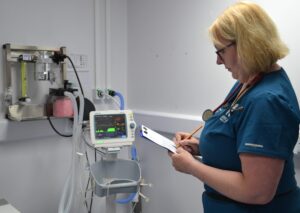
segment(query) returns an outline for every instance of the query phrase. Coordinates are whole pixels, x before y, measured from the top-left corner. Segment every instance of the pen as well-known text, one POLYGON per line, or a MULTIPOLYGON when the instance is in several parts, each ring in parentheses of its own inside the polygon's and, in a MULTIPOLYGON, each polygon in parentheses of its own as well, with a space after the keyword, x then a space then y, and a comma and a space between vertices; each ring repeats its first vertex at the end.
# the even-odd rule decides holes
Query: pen
POLYGON ((184 139, 189 139, 200 130, 203 126, 202 124, 198 126, 194 131, 190 133, 190 135, 186 138, 184 139))
MULTIPOLYGON (((197 128, 188 135, 189 136, 183 139, 189 139, 200 130, 203 126, 201 123, 197 128)), ((176 147, 176 148, 180 147, 180 145, 179 143, 176 147)))

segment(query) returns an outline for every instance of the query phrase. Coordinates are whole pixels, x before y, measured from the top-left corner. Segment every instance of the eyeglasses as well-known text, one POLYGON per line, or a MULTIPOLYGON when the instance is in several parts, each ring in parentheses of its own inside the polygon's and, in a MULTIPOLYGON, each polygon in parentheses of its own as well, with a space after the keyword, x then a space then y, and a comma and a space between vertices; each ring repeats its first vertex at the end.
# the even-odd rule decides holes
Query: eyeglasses
POLYGON ((223 59, 221 55, 222 54, 225 52, 225 49, 233 45, 235 45, 235 42, 231 42, 231 43, 220 49, 214 52, 220 57, 220 58, 223 62, 223 59))

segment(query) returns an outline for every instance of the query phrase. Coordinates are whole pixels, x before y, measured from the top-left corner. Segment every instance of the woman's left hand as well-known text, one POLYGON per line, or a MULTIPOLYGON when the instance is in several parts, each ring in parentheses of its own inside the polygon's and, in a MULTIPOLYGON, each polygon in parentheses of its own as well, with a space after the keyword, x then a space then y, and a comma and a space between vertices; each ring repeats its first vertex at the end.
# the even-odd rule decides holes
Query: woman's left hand
POLYGON ((177 147, 176 153, 169 153, 170 156, 172 160, 172 164, 173 166, 177 171, 189 174, 191 174, 193 170, 193 165, 198 162, 189 152, 185 150, 181 147, 179 147, 178 149, 177 147))

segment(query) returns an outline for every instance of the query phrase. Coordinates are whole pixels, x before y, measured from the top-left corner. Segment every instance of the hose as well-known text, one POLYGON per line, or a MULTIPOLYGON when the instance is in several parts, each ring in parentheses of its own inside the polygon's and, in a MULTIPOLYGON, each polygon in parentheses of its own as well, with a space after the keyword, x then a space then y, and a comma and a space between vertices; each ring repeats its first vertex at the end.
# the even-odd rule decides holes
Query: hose
POLYGON ((76 183, 76 150, 79 146, 79 139, 81 134, 83 117, 84 107, 84 98, 81 92, 78 93, 80 103, 79 108, 79 114, 75 96, 72 93, 68 92, 64 92, 65 97, 69 97, 72 103, 74 112, 73 123, 73 127, 72 148, 72 158, 70 171, 67 177, 60 200, 58 212, 61 213, 69 213, 74 199, 74 194, 76 183))

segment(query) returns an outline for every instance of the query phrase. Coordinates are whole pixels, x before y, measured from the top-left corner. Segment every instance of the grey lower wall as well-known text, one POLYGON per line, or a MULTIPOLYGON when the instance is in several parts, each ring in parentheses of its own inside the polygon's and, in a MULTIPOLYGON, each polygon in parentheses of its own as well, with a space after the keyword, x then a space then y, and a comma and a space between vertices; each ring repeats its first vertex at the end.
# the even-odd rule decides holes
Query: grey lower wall
POLYGON ((23 213, 57 212, 60 196, 62 192, 62 188, 71 162, 71 144, 69 140, 59 138, 59 137, 54 136, 45 138, 31 140, 0 142, 0 197, 5 199, 23 213))
MULTIPOLYGON (((0 198, 4 198, 23 213, 53 213, 57 211, 63 185, 67 175, 71 159, 71 144, 70 140, 55 136, 31 140, 2 142, 0 144, 0 198)), ((149 202, 142 200, 142 205, 143 213, 162 213, 203 212, 202 207, 201 195, 203 191, 203 184, 195 178, 175 171, 172 166, 167 151, 148 141, 141 138, 137 134, 136 143, 142 171, 142 175, 146 183, 151 183, 152 187, 146 186, 142 188, 142 193, 150 199, 149 202)), ((105 198, 96 197, 94 200, 94 212, 104 212, 105 206, 105 198)), ((300 184, 300 156, 296 156, 295 160, 297 180, 300 184)), ((128 206, 117 205, 117 213, 123 213, 130 212, 128 206)), ((163 134, 171 139, 172 134, 163 134)), ((123 156, 127 156, 127 150, 124 150, 123 156)))
MULTIPOLYGON (((53 213, 58 212, 58 209, 63 187, 70 170, 71 162, 72 143, 70 138, 64 138, 57 136, 52 136, 27 140, 9 141, 0 141, 0 197, 5 199, 22 213, 53 213)), ((77 183, 78 193, 77 200, 73 204, 73 208, 72 213, 85 213, 86 209, 83 203, 84 192, 87 181, 88 170, 86 166, 86 160, 84 155, 81 164, 77 166, 81 169, 77 177, 81 180, 77 183)), ((105 197, 99 197, 95 196, 93 202, 93 212, 109 212, 105 210, 105 197)), ((129 205, 116 205, 116 213, 126 213, 130 211, 129 205)), ((119 157, 128 158, 128 151, 125 149, 120 152, 119 157)), ((89 150, 89 158, 91 163, 94 162, 94 152, 89 150)), ((90 200, 90 188, 88 191, 88 203, 90 200)), ((97 160, 101 159, 98 154, 97 160)), ((115 198, 122 198, 119 195, 115 198)))
MULTIPOLYGON (((136 141, 140 160, 143 173, 142 174, 146 181, 154 185, 151 187, 145 187, 141 190, 144 194, 151 199, 148 203, 143 200, 143 213, 184 213, 182 212, 191 213, 201 213, 203 212, 201 196, 203 191, 203 184, 197 179, 188 175, 175 171, 171 164, 171 162, 166 150, 163 149, 157 145, 142 138, 138 137, 136 141)), ((300 157, 298 154, 295 158, 296 175, 298 183, 300 183, 300 157)), ((165 133, 161 133, 170 139, 173 135, 165 133)))

